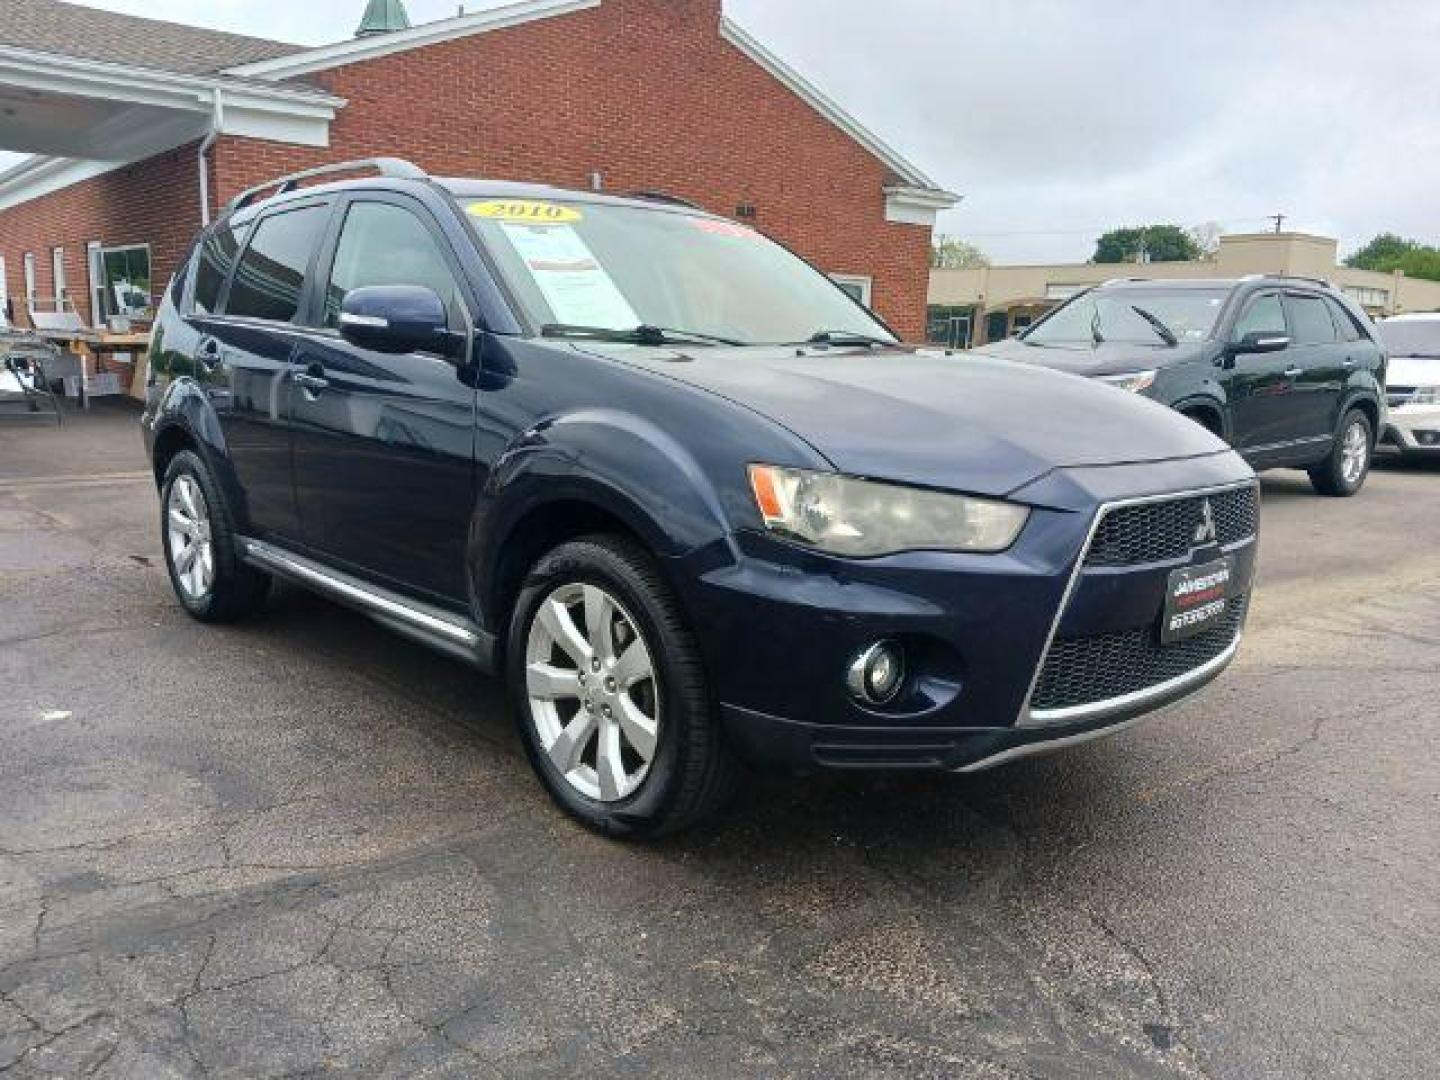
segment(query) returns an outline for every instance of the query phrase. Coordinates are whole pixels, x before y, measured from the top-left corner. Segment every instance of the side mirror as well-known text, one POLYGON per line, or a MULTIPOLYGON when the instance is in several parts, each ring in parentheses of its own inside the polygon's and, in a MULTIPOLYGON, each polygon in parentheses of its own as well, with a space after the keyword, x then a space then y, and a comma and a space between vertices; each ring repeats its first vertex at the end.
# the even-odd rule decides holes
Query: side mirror
POLYGON ((1266 353, 1282 351, 1290 346, 1292 340, 1287 335, 1264 331, 1249 331, 1241 339, 1231 345, 1230 349, 1233 354, 1266 353))
POLYGON ((448 338, 448 319, 444 303, 434 291, 424 286, 397 285, 363 287, 350 290, 343 299, 338 320, 340 334, 346 340, 360 347, 383 352, 397 353, 431 349, 443 350, 448 338))

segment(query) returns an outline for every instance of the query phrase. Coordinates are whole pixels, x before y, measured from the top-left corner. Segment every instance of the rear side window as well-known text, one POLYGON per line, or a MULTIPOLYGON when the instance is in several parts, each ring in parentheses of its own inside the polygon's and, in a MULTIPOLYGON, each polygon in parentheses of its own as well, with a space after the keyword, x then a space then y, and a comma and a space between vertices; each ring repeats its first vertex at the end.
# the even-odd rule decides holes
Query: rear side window
POLYGON ((1348 342, 1359 340, 1363 337, 1360 329, 1352 315, 1348 312, 1342 304, 1327 296, 1326 301, 1337 329, 1340 340, 1348 342))
POLYGON ((192 306, 196 312, 202 314, 212 314, 216 312, 223 287, 235 262, 242 236, 227 222, 218 226, 207 235, 201 245, 192 306))
POLYGON ((319 205, 274 214, 265 218, 258 224, 236 270, 226 306, 226 315, 290 323, 297 315, 306 273, 327 224, 330 207, 319 205))
POLYGON ((1292 317, 1294 343, 1302 345, 1334 343, 1337 339, 1336 328, 1328 310, 1326 300, 1319 296, 1292 294, 1287 297, 1292 317))
POLYGON ((1279 295, 1274 293, 1267 293, 1256 297, 1251 300, 1237 321, 1233 334, 1234 339, 1238 341, 1249 333, 1256 332, 1278 336, 1284 336, 1287 332, 1286 322, 1279 295))
POLYGON ((195 260, 195 252, 192 247, 173 275, 168 291, 168 300, 176 309, 180 307, 188 279, 195 260))
POLYGON ((340 308, 346 293, 353 289, 372 286, 411 285, 428 287, 440 296, 455 328, 460 308, 455 278, 432 234, 414 213, 393 204, 374 202, 355 202, 349 208, 336 250, 326 294, 325 325, 337 327, 340 308))

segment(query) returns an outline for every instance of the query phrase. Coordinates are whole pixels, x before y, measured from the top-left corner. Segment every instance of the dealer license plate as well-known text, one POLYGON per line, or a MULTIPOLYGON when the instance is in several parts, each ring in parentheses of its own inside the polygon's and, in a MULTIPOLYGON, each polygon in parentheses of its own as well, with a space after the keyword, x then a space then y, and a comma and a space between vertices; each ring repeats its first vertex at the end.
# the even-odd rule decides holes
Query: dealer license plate
POLYGON ((1161 643, 1166 644, 1187 639, 1213 628, 1225 615, 1228 608, 1234 571, 1233 559, 1228 557, 1207 564, 1175 570, 1169 576, 1164 612, 1161 627, 1161 643))

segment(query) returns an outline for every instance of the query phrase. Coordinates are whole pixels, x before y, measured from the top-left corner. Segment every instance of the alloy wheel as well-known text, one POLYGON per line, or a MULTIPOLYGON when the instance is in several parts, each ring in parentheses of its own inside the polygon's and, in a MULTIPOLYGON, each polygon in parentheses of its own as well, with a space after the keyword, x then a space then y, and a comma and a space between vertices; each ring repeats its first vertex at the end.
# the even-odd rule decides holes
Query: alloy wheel
POLYGON ((202 600, 211 591, 215 575, 215 560, 209 513, 203 492, 193 475, 184 474, 177 476, 170 488, 166 509, 169 555, 174 574, 187 599, 194 601, 202 600))
POLYGON ((1356 484, 1363 475, 1366 467, 1369 453, 1368 437, 1364 424, 1356 420, 1347 428, 1343 441, 1341 467, 1342 476, 1347 484, 1356 484))
POLYGON ((527 639, 525 674, 530 711, 544 754, 577 792, 600 802, 615 802, 634 794, 648 774, 658 746, 660 711, 659 690, 652 653, 637 623, 614 596, 601 587, 586 583, 569 583, 553 589, 540 604, 531 621, 527 639))

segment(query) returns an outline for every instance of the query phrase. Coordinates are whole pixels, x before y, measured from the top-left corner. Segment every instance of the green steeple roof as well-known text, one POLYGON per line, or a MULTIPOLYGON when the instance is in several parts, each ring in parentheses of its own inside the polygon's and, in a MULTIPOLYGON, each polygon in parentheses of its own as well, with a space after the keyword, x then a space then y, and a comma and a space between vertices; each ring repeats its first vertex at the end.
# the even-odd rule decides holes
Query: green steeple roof
POLYGON ((355 33, 357 37, 390 32, 410 28, 411 24, 402 0, 368 0, 365 12, 355 33))

